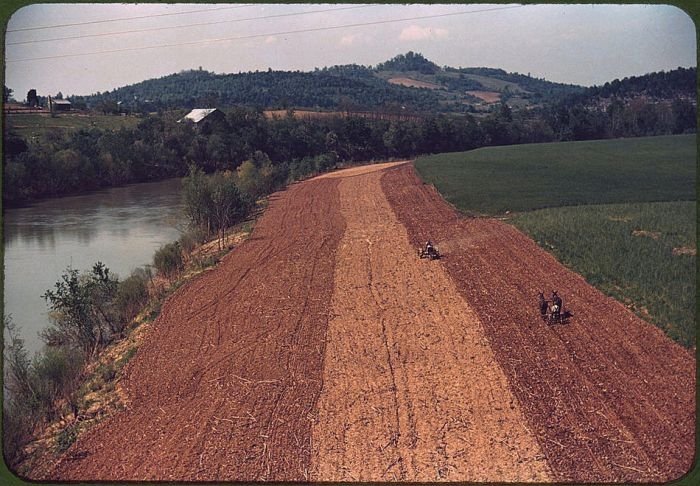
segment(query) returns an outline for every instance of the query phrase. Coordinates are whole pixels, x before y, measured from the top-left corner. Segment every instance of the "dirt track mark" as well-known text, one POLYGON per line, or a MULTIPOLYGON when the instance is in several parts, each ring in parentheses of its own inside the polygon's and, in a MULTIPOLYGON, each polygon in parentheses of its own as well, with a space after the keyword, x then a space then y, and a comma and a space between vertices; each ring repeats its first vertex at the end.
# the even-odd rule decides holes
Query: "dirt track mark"
POLYGON ((409 244, 405 228, 397 221, 380 186, 381 172, 365 170, 335 174, 351 176, 340 180, 340 208, 347 225, 336 256, 335 289, 332 300, 333 316, 328 326, 322 390, 313 432, 314 449, 312 479, 324 481, 385 481, 390 480, 413 481, 458 480, 545 481, 550 477, 538 445, 524 425, 525 420, 492 353, 478 318, 463 300, 445 271, 435 262, 419 260, 409 244))
POLYGON ((333 284, 334 253, 345 226, 338 207, 337 180, 327 179, 297 184, 271 198, 270 206, 256 226, 252 237, 224 259, 218 267, 182 287, 167 301, 146 342, 131 362, 124 382, 130 401, 128 409, 97 426, 76 442, 67 456, 47 477, 62 480, 191 480, 228 481, 273 480, 284 481, 309 479, 311 416, 320 389, 326 327, 333 284))
POLYGON ((484 325, 486 333, 558 480, 580 482, 637 481, 667 481, 683 475, 692 465, 695 437, 695 361, 692 354, 674 343, 655 327, 638 318, 620 304, 597 291, 514 228, 495 220, 462 218, 430 187, 421 183, 410 166, 386 171, 382 184, 392 206, 408 229, 411 241, 416 243, 429 234, 447 256, 441 261, 468 302, 473 306, 484 325), (537 291, 558 289, 565 300, 564 305, 575 314, 570 325, 550 327, 541 323, 535 303, 537 291))

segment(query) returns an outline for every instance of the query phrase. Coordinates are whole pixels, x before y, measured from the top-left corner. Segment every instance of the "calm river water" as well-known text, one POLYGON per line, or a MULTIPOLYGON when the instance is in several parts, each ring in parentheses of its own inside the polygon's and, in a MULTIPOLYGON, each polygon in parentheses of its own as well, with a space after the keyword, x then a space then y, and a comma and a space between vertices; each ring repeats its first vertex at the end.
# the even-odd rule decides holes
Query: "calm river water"
POLYGON ((31 356, 43 345, 37 333, 48 325, 48 307, 41 295, 48 289, 52 289, 68 266, 82 271, 90 269, 95 262, 101 261, 113 272, 124 278, 135 268, 152 262, 152 256, 157 248, 178 238, 180 233, 177 228, 182 222, 181 179, 173 179, 161 182, 138 184, 77 196, 46 200, 24 208, 6 210, 4 214, 4 242, 5 254, 4 311, 20 328, 31 356))

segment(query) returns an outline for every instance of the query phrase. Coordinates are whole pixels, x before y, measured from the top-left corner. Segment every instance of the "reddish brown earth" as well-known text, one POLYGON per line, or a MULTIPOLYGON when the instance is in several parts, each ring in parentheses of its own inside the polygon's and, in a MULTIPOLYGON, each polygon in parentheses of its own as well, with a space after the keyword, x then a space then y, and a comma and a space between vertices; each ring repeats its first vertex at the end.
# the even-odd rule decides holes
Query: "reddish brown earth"
POLYGON ((500 101, 501 97, 501 93, 497 92, 485 91, 474 90, 470 91, 466 91, 467 94, 474 96, 481 99, 487 103, 495 103, 500 101))
POLYGON ((148 338, 128 366, 123 381, 128 398, 127 408, 83 434, 51 470, 37 479, 66 480, 294 481, 383 480, 426 481, 664 481, 683 475, 693 461, 695 364, 692 354, 566 269, 517 230, 496 220, 460 218, 433 189, 418 180, 409 164, 386 164, 349 170, 297 184, 275 195, 252 235, 215 268, 179 289, 166 303, 148 338), (538 317, 536 290, 558 288, 574 317, 568 325, 548 327, 538 317), (446 255, 442 261, 418 260, 414 249, 429 235, 446 255))
POLYGON ((311 417, 321 386, 321 377, 336 247, 345 228, 339 210, 337 180, 327 179, 297 184, 273 197, 265 216, 258 223, 251 238, 225 258, 217 268, 178 290, 165 304, 150 336, 130 363, 125 385, 130 401, 127 410, 92 429, 69 449, 68 454, 47 477, 62 480, 305 480, 309 466, 311 417))
POLYGON ((404 77, 399 77, 395 78, 391 78, 387 80, 389 83, 409 87, 421 88, 436 89, 442 89, 441 86, 433 83, 422 81, 404 77))
POLYGON ((336 255, 335 288, 331 301, 332 317, 327 330, 322 392, 317 405, 318 415, 312 431, 312 479, 322 481, 546 481, 551 480, 549 468, 485 336, 484 330, 473 309, 466 303, 440 263, 420 259, 382 191, 380 182, 382 173, 359 168, 338 173, 341 211, 347 226, 336 255))
POLYGON ((410 165, 387 171, 382 180, 382 187, 399 219, 406 227, 412 242, 418 244, 430 236, 446 257, 441 261, 483 324, 491 346, 505 372, 557 480, 582 482, 637 481, 667 481, 681 476, 690 469, 694 458, 695 430, 695 360, 691 353, 673 342, 654 326, 638 318, 622 305, 591 287, 578 275, 568 270, 516 229, 497 220, 461 218, 433 189, 420 181, 410 165), (574 316, 568 325, 547 326, 538 318, 537 291, 544 290, 548 295, 554 288, 563 296, 564 305, 574 316))

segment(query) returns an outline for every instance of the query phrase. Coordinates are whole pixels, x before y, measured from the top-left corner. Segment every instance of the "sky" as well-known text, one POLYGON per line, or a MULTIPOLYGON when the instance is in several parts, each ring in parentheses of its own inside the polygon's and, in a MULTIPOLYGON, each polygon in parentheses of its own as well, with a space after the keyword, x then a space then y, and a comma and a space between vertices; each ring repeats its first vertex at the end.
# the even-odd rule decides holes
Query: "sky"
POLYGON ((586 86, 599 85, 617 78, 697 65, 695 29, 691 18, 677 7, 660 5, 538 5, 498 4, 408 5, 308 4, 304 5, 198 4, 39 4, 22 7, 9 18, 5 40, 5 82, 17 100, 24 100, 29 89, 36 89, 39 95, 87 95, 190 69, 203 69, 222 74, 272 69, 309 71, 317 67, 345 64, 375 65, 407 51, 419 52, 440 66, 499 68, 549 80, 586 86))

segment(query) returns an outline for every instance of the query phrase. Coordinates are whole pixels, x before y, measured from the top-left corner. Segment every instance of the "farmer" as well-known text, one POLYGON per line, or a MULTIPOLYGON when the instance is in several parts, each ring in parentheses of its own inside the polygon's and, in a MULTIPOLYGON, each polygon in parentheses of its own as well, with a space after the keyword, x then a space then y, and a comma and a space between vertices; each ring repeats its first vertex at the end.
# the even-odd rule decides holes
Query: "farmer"
POLYGON ((562 300, 558 294, 557 291, 553 291, 551 299, 552 303, 552 312, 553 316, 555 319, 559 319, 561 310, 562 308, 562 300))
POLYGON ((431 255, 433 252, 433 246, 431 240, 428 240, 426 243, 425 248, 425 252, 427 255, 431 255))

